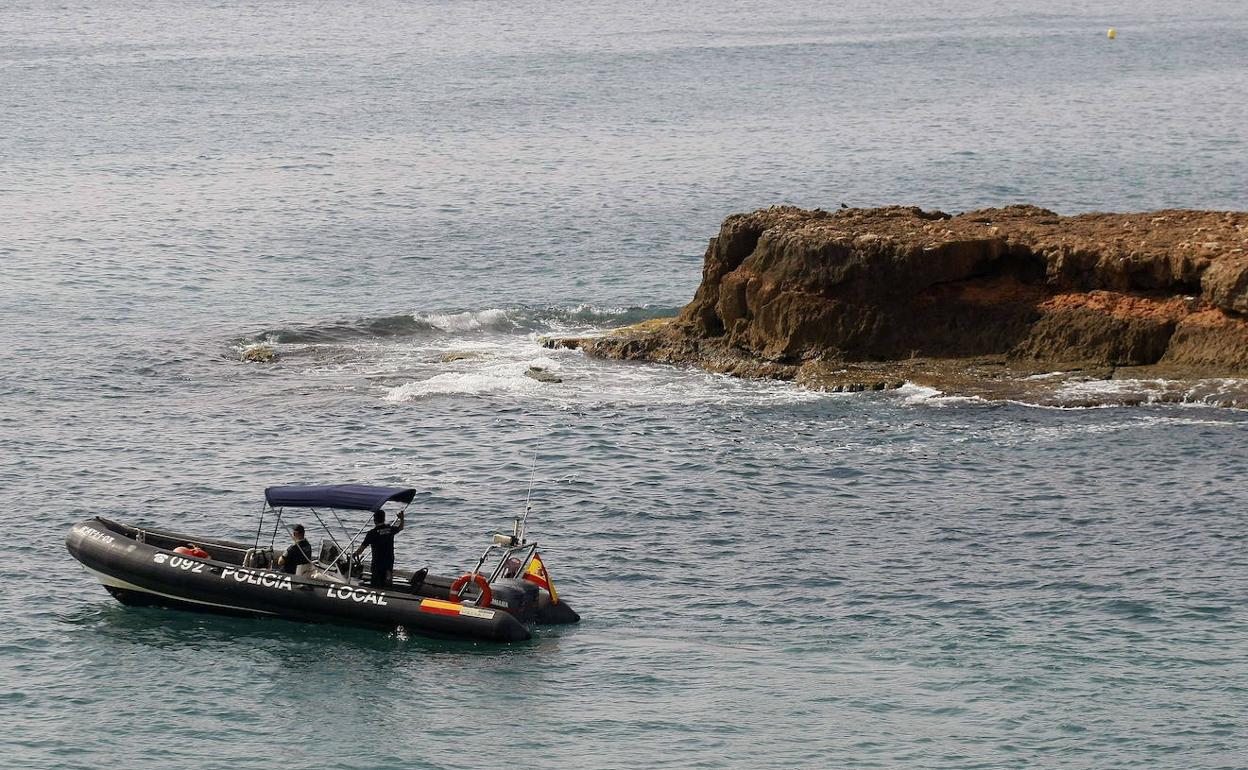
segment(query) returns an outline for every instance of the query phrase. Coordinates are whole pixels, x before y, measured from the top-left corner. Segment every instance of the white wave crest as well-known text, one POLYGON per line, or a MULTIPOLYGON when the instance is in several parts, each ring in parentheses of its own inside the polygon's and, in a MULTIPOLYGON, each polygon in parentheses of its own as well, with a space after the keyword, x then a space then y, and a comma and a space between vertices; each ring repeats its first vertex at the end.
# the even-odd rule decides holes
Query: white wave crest
POLYGON ((435 313, 417 313, 412 316, 417 322, 424 323, 438 330, 452 332, 464 332, 484 329, 501 330, 513 328, 517 325, 512 319, 509 311, 498 308, 489 308, 484 310, 445 314, 435 313))
POLYGON ((935 388, 915 384, 908 381, 894 391, 896 395, 902 397, 903 401, 908 404, 915 404, 924 402, 941 396, 943 392, 935 388))
POLYGON ((899 396, 904 404, 912 406, 918 405, 931 406, 945 406, 961 404, 975 404, 986 403, 983 399, 977 396, 967 396, 947 395, 942 391, 935 388, 919 385, 911 382, 907 382, 893 392, 899 396))
POLYGON ((509 308, 490 308, 457 312, 415 312, 410 317, 417 323, 438 331, 453 333, 468 333, 481 331, 508 332, 526 331, 532 333, 583 333, 614 328, 664 315, 674 314, 678 308, 648 306, 614 306, 602 307, 589 304, 581 304, 574 306, 520 306, 509 308))
POLYGON ((267 334, 260 338, 248 340, 235 340, 228 345, 229 350, 233 352, 244 356, 261 349, 277 349, 282 346, 280 341, 274 334, 267 334))

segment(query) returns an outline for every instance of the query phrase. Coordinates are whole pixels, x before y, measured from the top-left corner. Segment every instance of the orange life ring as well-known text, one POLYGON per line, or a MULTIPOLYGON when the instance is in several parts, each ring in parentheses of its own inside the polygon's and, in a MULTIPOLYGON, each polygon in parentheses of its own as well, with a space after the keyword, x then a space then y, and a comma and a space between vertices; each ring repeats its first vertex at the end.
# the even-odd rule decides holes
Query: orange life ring
POLYGON ((461 601, 458 596, 470 581, 480 589, 481 597, 476 606, 485 607, 491 606, 492 600, 492 590, 486 578, 478 573, 466 573, 454 581, 450 588, 451 599, 461 601))
POLYGON ((186 546, 180 546, 174 549, 174 553, 205 559, 211 558, 208 552, 197 546, 193 548, 186 546))

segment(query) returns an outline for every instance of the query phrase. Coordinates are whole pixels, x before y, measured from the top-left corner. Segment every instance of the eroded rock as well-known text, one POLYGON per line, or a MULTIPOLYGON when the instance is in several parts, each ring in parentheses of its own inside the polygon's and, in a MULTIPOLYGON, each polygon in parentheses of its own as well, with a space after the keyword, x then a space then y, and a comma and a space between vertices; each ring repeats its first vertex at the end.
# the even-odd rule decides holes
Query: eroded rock
POLYGON ((778 207, 728 217, 706 251, 701 286, 677 318, 653 321, 600 337, 548 341, 551 346, 579 347, 601 357, 693 364, 728 375, 793 379, 812 386, 856 390, 926 379, 916 361, 939 362, 937 381, 971 391, 975 381, 991 381, 990 391, 1011 390, 1000 383, 1031 378, 1039 372, 1157 368, 1172 378, 1248 377, 1248 213, 1171 210, 1136 214, 1090 214, 1066 217, 1032 206, 1012 206, 953 215, 907 207, 828 211, 778 207), (883 369, 843 375, 847 364, 883 369))

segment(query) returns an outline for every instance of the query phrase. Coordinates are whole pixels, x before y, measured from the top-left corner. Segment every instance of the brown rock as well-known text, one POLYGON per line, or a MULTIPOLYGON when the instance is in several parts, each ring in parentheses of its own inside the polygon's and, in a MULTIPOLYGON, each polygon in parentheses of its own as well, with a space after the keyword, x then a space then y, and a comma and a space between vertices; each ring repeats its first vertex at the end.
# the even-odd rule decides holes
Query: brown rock
POLYGON ((277 350, 271 346, 267 345, 252 345, 243 350, 240 356, 242 361, 257 363, 271 363, 276 361, 278 357, 277 350))
POLYGON ((907 360, 940 360, 941 379, 970 389, 970 380, 950 376, 958 360, 965 371, 996 381, 1061 367, 1162 367, 1173 376, 1248 375, 1248 213, 1173 210, 1136 214, 1088 214, 1066 218, 1032 205, 987 209, 956 216, 897 206, 829 212, 777 207, 729 217, 707 247, 701 286, 679 317, 597 338, 564 342, 600 356, 693 364, 734 375, 775 377, 844 390, 922 376, 907 360), (837 364, 891 362, 891 368, 866 377, 859 371, 849 379, 830 371, 837 364), (992 362, 987 375, 975 357, 992 362))
POLYGON ((1057 293, 1109 291, 1135 296, 1196 294, 1205 305, 1237 313, 1248 312, 1248 257, 1207 248, 1209 243, 1248 245, 1242 226, 1248 224, 1248 214, 1184 211, 1137 215, 1094 214, 1067 218, 1029 205, 976 211, 956 217, 912 208, 854 209, 833 213, 780 207, 729 217, 707 250, 701 286, 678 320, 697 337, 726 336, 728 344, 768 359, 785 361, 832 353, 853 359, 896 358, 910 351, 939 356, 1002 353, 1022 344, 1021 355, 1115 362, 1153 362, 1161 357, 1176 314, 1137 323, 1126 313, 1098 330, 1091 314, 1105 312, 1089 299, 1088 314, 1041 305, 1057 293), (1054 351, 1053 345, 1072 344, 1073 351, 1054 351), (1122 344, 1109 344, 1108 339, 1126 334, 1122 344), (1042 321, 1038 335, 1031 327, 1042 321))

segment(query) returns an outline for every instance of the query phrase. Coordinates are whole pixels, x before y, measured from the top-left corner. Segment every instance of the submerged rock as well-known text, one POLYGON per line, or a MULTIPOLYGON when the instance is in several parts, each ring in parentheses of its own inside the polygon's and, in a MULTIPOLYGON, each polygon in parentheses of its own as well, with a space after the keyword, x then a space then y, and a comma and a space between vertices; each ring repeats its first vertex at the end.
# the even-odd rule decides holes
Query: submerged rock
POLYGON ((540 382, 549 383, 560 383, 564 380, 542 367, 534 366, 530 366, 524 375, 540 382))
POLYGON ((457 361, 478 359, 483 357, 483 353, 476 351, 455 351, 442 354, 439 358, 440 363, 449 363, 457 361))
MULTIPOLYGON (((729 217, 707 249, 700 288, 678 317, 653 321, 598 337, 546 341, 549 346, 581 347, 594 356, 692 364, 731 375, 785 379, 843 392, 887 388, 905 380, 987 397, 1039 399, 1098 368, 1118 382, 1145 379, 1189 380, 1248 377, 1248 213, 1171 210, 1137 214, 1092 214, 1064 217, 1034 206, 1012 206, 952 216, 911 207, 827 211, 777 207, 729 217)), ((1225 402, 1248 404, 1233 383, 1225 402)))
POLYGON ((271 346, 265 345, 253 345, 243 350, 240 356, 241 360, 248 362, 267 363, 275 362, 278 358, 277 350, 271 346))

